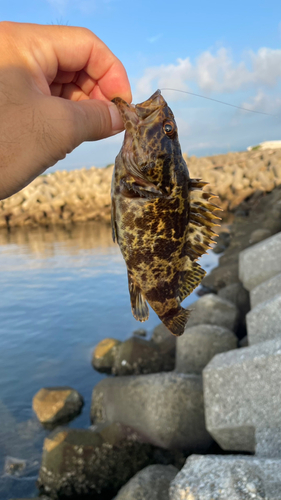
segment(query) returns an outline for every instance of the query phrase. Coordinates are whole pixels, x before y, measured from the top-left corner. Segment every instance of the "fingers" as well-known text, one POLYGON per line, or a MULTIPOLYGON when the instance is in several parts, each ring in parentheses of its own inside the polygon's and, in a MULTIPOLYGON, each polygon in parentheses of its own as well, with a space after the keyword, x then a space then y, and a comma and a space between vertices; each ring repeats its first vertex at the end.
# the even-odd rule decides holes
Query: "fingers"
POLYGON ((68 81, 71 74, 84 70, 89 79, 97 83, 99 88, 91 96, 86 89, 87 94, 90 98, 101 96, 111 101, 114 97, 119 96, 131 103, 131 93, 130 86, 124 66, 103 42, 89 30, 84 28, 64 26, 43 26, 34 24, 10 23, 1 23, 1 30, 6 32, 9 39, 13 41, 13 53, 17 52, 33 73, 41 91, 43 87, 41 80, 44 76, 49 86, 53 83, 70 83, 62 81, 62 73, 66 72, 68 81), (56 75, 60 75, 58 81, 56 75))

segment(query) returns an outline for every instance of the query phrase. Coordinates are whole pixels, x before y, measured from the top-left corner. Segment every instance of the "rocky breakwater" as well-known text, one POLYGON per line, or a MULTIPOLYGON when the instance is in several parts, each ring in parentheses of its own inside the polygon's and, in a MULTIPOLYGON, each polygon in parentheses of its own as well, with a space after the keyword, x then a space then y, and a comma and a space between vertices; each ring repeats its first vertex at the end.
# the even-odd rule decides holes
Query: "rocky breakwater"
MULTIPOLYGON (((62 225, 93 220, 110 221, 110 189, 113 166, 102 169, 93 167, 87 170, 85 168, 69 172, 61 171, 39 177, 19 193, 7 199, 0 202, 0 228, 19 226, 28 226, 61 224, 62 225)), ((265 192, 271 192, 276 186, 281 185, 281 149, 269 149, 265 150, 257 150, 198 158, 194 156, 184 156, 192 178, 200 178, 210 183, 205 189, 216 194, 221 198, 217 202, 226 211, 233 210, 245 199, 253 195, 256 191, 265 192)))
POLYGON ((0 228, 20 226, 47 226, 56 224, 65 225, 71 223, 83 222, 91 220, 101 220, 106 222, 110 221, 111 204, 110 189, 113 166, 106 168, 94 168, 68 171, 60 171, 39 177, 23 190, 9 198, 0 202, 0 228))

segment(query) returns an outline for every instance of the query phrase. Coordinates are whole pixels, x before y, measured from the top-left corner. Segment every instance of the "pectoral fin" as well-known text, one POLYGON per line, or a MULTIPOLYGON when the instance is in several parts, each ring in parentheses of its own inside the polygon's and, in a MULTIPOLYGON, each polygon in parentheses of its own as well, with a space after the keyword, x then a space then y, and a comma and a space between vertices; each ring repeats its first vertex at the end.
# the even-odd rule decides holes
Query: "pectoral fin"
POLYGON ((140 288, 134 283, 132 278, 130 274, 128 274, 128 278, 129 288, 131 303, 132 313, 136 320, 143 322, 147 320, 149 316, 149 311, 146 300, 141 292, 140 288))
POLYGON ((191 294, 196 287, 200 284, 206 273, 206 272, 198 263, 190 261, 190 267, 187 271, 183 271, 182 275, 179 281, 179 299, 181 303, 187 296, 191 294))

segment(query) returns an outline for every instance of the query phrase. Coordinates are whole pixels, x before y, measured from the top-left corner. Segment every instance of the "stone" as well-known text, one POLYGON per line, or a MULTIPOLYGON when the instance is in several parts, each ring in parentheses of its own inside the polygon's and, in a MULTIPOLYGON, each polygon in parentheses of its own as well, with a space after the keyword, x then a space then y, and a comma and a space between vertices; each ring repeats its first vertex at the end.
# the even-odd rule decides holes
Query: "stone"
POLYGON ((202 324, 187 328, 182 336, 177 338, 176 361, 176 371, 183 373, 202 373, 203 369, 216 354, 237 348, 237 338, 234 333, 226 328, 214 325, 202 324))
POLYGON ((189 319, 187 325, 188 328, 195 325, 202 324, 209 324, 216 325, 227 328, 233 331, 236 329, 238 321, 239 312, 236 306, 229 301, 221 298, 214 294, 207 294, 197 300, 191 307, 192 311, 189 319))
POLYGON ((250 300, 252 309, 253 308, 260 303, 261 303, 272 298, 276 295, 281 293, 281 272, 275 276, 259 285, 251 290, 250 295, 250 300))
POLYGON ((247 347, 249 346, 248 337, 247 335, 243 337, 238 343, 238 347, 240 348, 247 347))
POLYGON ((276 338, 281 338, 281 293, 272 298, 259 304, 247 314, 246 319, 249 344, 250 345, 276 338))
POLYGON ((212 270, 207 276, 205 276, 201 283, 205 287, 210 289, 215 292, 228 285, 232 283, 235 283, 239 281, 238 268, 238 260, 231 263, 232 264, 221 265, 212 270))
POLYGON ((76 417, 80 413, 84 403, 83 398, 75 389, 67 386, 61 387, 52 387, 40 389, 33 398, 32 405, 34 411, 38 419, 43 425, 52 427, 60 423, 65 423, 76 417))
POLYGON ((238 282, 237 283, 233 283, 223 288, 218 291, 218 296, 223 299, 227 300, 233 303, 238 308, 241 317, 244 317, 250 309, 250 301, 249 292, 243 287, 242 283, 238 282))
POLYGON ((42 461, 37 484, 40 492, 48 495, 55 499, 63 497, 90 496, 95 499, 110 500, 127 481, 139 470, 151 462, 152 448, 149 444, 145 444, 136 439, 136 433, 119 424, 106 425, 97 427, 95 431, 87 429, 76 429, 58 428, 47 437, 44 442, 42 461))
POLYGON ((131 338, 120 344, 116 350, 115 357, 112 369, 112 373, 116 375, 121 375, 142 374, 173 370, 175 362, 175 349, 173 348, 172 353, 166 352, 161 351, 158 345, 150 341, 148 341, 139 337, 131 337, 131 338))
POLYGON ((150 465, 139 472, 132 478, 129 481, 125 486, 123 486, 114 500, 169 500, 169 489, 170 483, 174 478, 178 472, 178 469, 171 465, 167 466, 161 465, 150 465))
POLYGON ((270 230, 265 228, 261 228, 253 231, 250 236, 249 241, 250 244, 254 244, 264 240, 264 239, 269 238, 272 234, 270 230))
MULTIPOLYGON (((109 342, 105 345, 101 345, 103 341, 98 344, 94 352, 92 363, 94 368, 101 372, 105 372, 120 376, 123 375, 140 374, 155 373, 162 371, 170 371, 174 369, 175 363, 175 342, 165 338, 162 342, 156 343, 151 340, 147 340, 137 336, 133 336, 122 343, 117 341, 113 343, 109 342), (106 346, 111 344, 112 348, 106 351, 106 346)), ((114 340, 112 339, 105 339, 108 341, 114 340)), ((172 337, 170 333, 168 334, 172 337)))
POLYGON ((141 328, 138 329, 134 331, 133 331, 132 335, 135 336, 146 337, 147 335, 147 331, 145 329, 141 328))
POLYGON ((253 457, 235 455, 231 456, 209 455, 209 456, 192 455, 187 460, 184 466, 171 483, 169 500, 279 500, 281 488, 281 460, 275 459, 265 459, 253 457))
POLYGON ((202 381, 201 376, 167 372, 163 373, 137 376, 117 377, 104 379, 97 384, 93 391, 91 409, 91 418, 93 423, 106 422, 119 422, 134 429, 142 436, 145 441, 166 449, 181 450, 189 452, 194 451, 207 450, 212 441, 205 427, 202 381))
POLYGON ((258 285, 271 278, 281 272, 281 232, 280 232, 253 246, 241 252, 239 258, 239 277, 246 289, 250 291, 258 285))
POLYGON ((4 470, 5 474, 18 476, 22 474, 22 472, 26 469, 27 463, 27 461, 23 459, 19 459, 14 457, 8 456, 5 459, 4 470))
POLYGON ((92 360, 92 365, 94 369, 103 373, 111 373, 112 367, 114 363, 114 359, 116 351, 116 349, 121 343, 119 340, 111 338, 105 338, 97 344, 94 350, 92 360))
POLYGON ((216 355, 203 371, 204 395, 206 422, 207 429, 220 446, 225 450, 256 453, 261 456, 281 457, 281 394, 279 390, 281 383, 281 339, 276 339, 247 347, 216 355))

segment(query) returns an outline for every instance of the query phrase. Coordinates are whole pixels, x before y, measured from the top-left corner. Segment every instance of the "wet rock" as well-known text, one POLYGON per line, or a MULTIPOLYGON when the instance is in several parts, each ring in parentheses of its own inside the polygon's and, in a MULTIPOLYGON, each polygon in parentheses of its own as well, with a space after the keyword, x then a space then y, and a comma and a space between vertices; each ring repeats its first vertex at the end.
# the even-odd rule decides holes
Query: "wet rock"
POLYGON ((218 238, 216 239, 217 243, 214 247, 212 251, 216 253, 220 253, 224 252, 229 245, 230 243, 230 236, 229 232, 223 231, 221 233, 220 231, 218 238))
POLYGON ((259 285, 251 290, 250 295, 250 299, 252 308, 259 304, 272 298, 276 295, 281 293, 281 272, 275 276, 259 285))
POLYGON ((112 373, 116 375, 126 375, 137 374, 156 373, 162 371, 174 369, 174 352, 171 357, 167 351, 164 356, 163 350, 160 350, 159 346, 150 341, 145 340, 138 337, 132 337, 119 345, 115 357, 112 369, 112 373))
POLYGON ((9 456, 5 458, 4 470, 5 474, 13 475, 17 476, 21 475, 25 469, 28 461, 21 459, 9 456))
MULTIPOLYGON (((170 371, 174 369, 175 361, 175 340, 171 340, 172 335, 169 331, 169 337, 165 335, 157 342, 150 340, 146 340, 138 336, 134 336, 123 342, 113 343, 107 341, 106 346, 103 341, 98 344, 94 352, 92 363, 95 369, 102 372, 111 373, 115 375, 124 375, 139 374, 156 373, 162 371, 170 371), (112 344, 112 348, 103 355, 105 349, 112 344)), ((113 339, 105 339, 108 341, 113 339)))
POLYGON ((140 437, 136 440, 137 434, 127 427, 117 424, 107 425, 98 426, 95 431, 82 429, 71 429, 61 428, 56 430, 45 439, 41 466, 39 474, 38 485, 40 492, 50 495, 53 499, 88 495, 92 495, 91 498, 103 500, 110 500, 125 483, 138 471, 151 462, 152 449, 150 445, 140 442, 140 437))
POLYGON ((272 459, 259 459, 255 457, 237 456, 208 456, 192 455, 187 460, 185 465, 172 482, 170 489, 170 500, 264 500, 279 500, 281 488, 281 461, 272 459))
POLYGON ((202 382, 201 377, 197 375, 188 375, 171 372, 138 376, 117 377, 105 379, 99 382, 93 390, 91 410, 91 418, 94 423, 109 421, 110 422, 119 422, 136 430, 148 442, 166 449, 192 451, 207 450, 211 443, 211 439, 205 428, 202 382))
POLYGON ((259 304, 247 314, 246 319, 249 343, 251 345, 273 339, 277 338, 281 338, 281 293, 272 298, 259 304))
POLYGON ((273 236, 241 252, 239 259, 239 276, 245 288, 250 291, 258 285, 278 274, 281 272, 281 233, 278 233, 273 236))
POLYGON ((229 301, 221 298, 214 294, 207 294, 196 301, 191 307, 192 311, 187 324, 188 328, 195 325, 202 324, 208 324, 217 325, 235 331, 238 321, 239 312, 236 306, 229 301))
POLYGON ((269 238, 272 234, 272 232, 268 229, 264 228, 260 228, 253 231, 250 236, 249 241, 250 244, 255 244, 259 242, 265 240, 263 239, 269 238))
POLYGON ((103 373, 111 373, 113 365, 117 347, 122 343, 115 339, 111 338, 107 338, 99 342, 95 348, 93 354, 92 361, 92 365, 94 369, 103 373))
POLYGON ((134 331, 133 331, 132 335, 136 336, 145 337, 147 336, 147 331, 145 329, 139 328, 141 329, 138 329, 134 331))
POLYGON ((32 406, 39 420, 43 425, 51 427, 60 423, 67 422, 79 414, 84 403, 81 395, 74 389, 65 385, 64 387, 53 387, 40 389, 33 399, 32 406))
POLYGON ((114 500, 169 500, 169 489, 170 483, 178 472, 178 469, 172 466, 156 465, 150 465, 136 474, 125 486, 123 486, 114 500))
POLYGON ((204 387, 204 397, 207 428, 219 445, 225 450, 255 452, 260 456, 273 457, 281 457, 281 394, 279 390, 281 383, 281 339, 277 339, 216 355, 203 371, 204 387))
POLYGON ((217 291, 226 286, 232 283, 235 283, 239 281, 238 270, 238 260, 230 264, 221 265, 210 272, 202 281, 202 286, 209 288, 213 291, 217 291))
POLYGON ((233 332, 225 328, 214 325, 202 324, 187 328, 182 336, 177 338, 176 361, 176 371, 183 373, 201 373, 204 368, 215 355, 219 353, 234 349, 237 347, 237 339, 233 332))

